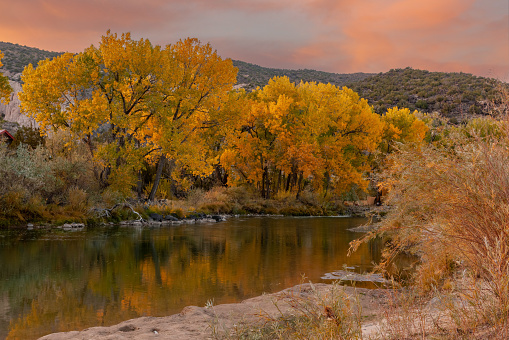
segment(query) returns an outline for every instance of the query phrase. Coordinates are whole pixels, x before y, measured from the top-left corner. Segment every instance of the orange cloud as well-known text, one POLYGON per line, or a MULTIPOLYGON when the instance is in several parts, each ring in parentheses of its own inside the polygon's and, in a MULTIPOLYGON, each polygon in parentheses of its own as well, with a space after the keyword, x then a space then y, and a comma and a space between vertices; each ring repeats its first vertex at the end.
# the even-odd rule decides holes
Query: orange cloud
POLYGON ((24 0, 11 2, 0 11, 0 40, 51 50, 78 52, 92 44, 97 44, 108 29, 119 33, 131 31, 133 38, 149 38, 153 43, 164 45, 189 36, 197 37, 204 42, 210 42, 222 56, 246 61, 269 67, 300 68, 311 68, 335 72, 380 72, 407 66, 432 70, 473 72, 482 76, 495 72, 509 80, 509 9, 506 1, 460 0, 362 0, 174 0, 24 0))
POLYGON ((318 60, 341 72, 378 72, 390 69, 408 66, 440 71, 462 71, 485 75, 495 70, 506 80, 509 72, 509 36, 509 18, 498 15, 496 20, 490 17, 493 13, 478 13, 475 0, 433 0, 423 1, 393 0, 389 1, 367 0, 353 4, 346 1, 342 1, 332 4, 331 0, 313 0, 310 4, 328 4, 329 7, 310 7, 310 15, 314 20, 328 23, 328 30, 316 37, 314 41, 300 47, 294 55, 294 63, 314 63, 318 60))

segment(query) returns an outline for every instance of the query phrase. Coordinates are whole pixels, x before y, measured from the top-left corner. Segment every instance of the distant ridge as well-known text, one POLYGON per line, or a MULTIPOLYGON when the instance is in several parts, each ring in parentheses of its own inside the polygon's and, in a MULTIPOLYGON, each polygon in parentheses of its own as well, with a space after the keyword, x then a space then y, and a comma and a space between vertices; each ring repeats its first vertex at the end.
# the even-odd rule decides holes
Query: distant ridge
POLYGON ((0 50, 4 55, 2 62, 5 66, 2 68, 14 75, 22 72, 25 66, 31 63, 35 66, 41 60, 48 58, 53 58, 63 53, 61 52, 53 52, 42 50, 40 49, 7 42, 0 42, 0 50))
MULTIPOLYGON (((233 60, 233 64, 239 69, 236 88, 243 88, 249 91, 265 86, 272 77, 279 76, 287 76, 293 83, 308 82, 330 83, 339 87, 348 86, 358 93, 361 97, 367 99, 369 103, 377 113, 382 114, 389 108, 396 106, 408 108, 426 113, 433 112, 438 112, 444 116, 453 118, 459 122, 472 116, 490 114, 494 112, 509 113, 508 104, 501 99, 500 91, 503 87, 509 92, 509 84, 494 79, 475 76, 467 73, 456 73, 434 72, 409 68, 401 69, 394 69, 384 73, 363 73, 341 74, 305 69, 296 70, 268 68, 237 60, 233 60)), ((0 49, 5 55, 2 61, 4 65, 0 71, 4 72, 11 80, 20 82, 19 75, 28 64, 38 65, 39 60, 59 56, 62 52, 53 52, 6 42, 0 42, 0 49)))
POLYGON ((290 81, 298 84, 300 81, 309 82, 314 82, 329 83, 341 87, 347 84, 354 83, 375 75, 374 73, 362 73, 342 74, 319 71, 307 69, 301 69, 297 70, 285 69, 268 68, 237 60, 233 60, 233 65, 239 69, 237 77, 237 84, 244 84, 243 88, 247 90, 252 90, 259 86, 262 87, 266 85, 270 79, 276 76, 287 76, 290 80, 290 81))
POLYGON ((501 114, 509 113, 507 103, 501 98, 501 91, 509 91, 509 84, 490 78, 481 77, 466 73, 454 73, 436 72, 414 69, 408 67, 404 69, 394 69, 385 73, 381 73, 347 85, 359 94, 363 98, 367 99, 377 113, 381 114, 395 106, 407 108, 425 113, 437 112, 447 117, 454 117, 458 122, 473 116, 497 113, 501 114))

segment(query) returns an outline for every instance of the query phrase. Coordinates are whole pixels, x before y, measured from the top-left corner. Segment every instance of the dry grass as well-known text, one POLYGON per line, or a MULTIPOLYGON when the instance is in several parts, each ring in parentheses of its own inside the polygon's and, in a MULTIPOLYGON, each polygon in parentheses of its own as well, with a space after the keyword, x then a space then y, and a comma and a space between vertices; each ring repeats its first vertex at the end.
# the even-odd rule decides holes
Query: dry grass
MULTIPOLYGON (((493 121, 477 122, 466 127, 451 129, 448 139, 437 145, 416 146, 402 146, 399 152, 391 157, 381 179, 384 187, 391 190, 387 201, 393 208, 382 222, 379 230, 365 237, 365 240, 381 234, 389 240, 382 265, 388 265, 396 254, 403 252, 419 255, 420 263, 415 272, 413 284, 419 294, 431 294, 432 297, 447 290, 460 294, 462 303, 451 306, 448 312, 449 318, 454 321, 454 325, 443 338, 475 338, 481 334, 507 334, 509 315, 509 172, 506 167, 509 162, 509 140, 505 123, 493 121), (461 270, 469 280, 469 285, 460 284, 454 274, 461 270), (492 131, 486 134, 486 126, 492 131)), ((388 325, 403 325, 403 318, 388 319, 388 325)), ((427 320, 424 316, 414 313, 415 320, 427 320)), ((418 329, 419 325, 413 325, 410 329, 418 329)), ((399 336, 406 337, 400 332, 394 332, 399 336)), ((422 331, 419 336, 425 337, 422 331)))
POLYGON ((272 302, 279 313, 275 314, 263 311, 259 312, 258 316, 261 322, 257 325, 238 326, 231 329, 223 329, 216 321, 211 326, 214 337, 219 339, 243 339, 247 340, 262 339, 362 339, 361 324, 361 311, 358 303, 350 299, 340 284, 336 283, 325 293, 317 291, 311 283, 312 290, 311 294, 305 294, 289 291, 272 302))

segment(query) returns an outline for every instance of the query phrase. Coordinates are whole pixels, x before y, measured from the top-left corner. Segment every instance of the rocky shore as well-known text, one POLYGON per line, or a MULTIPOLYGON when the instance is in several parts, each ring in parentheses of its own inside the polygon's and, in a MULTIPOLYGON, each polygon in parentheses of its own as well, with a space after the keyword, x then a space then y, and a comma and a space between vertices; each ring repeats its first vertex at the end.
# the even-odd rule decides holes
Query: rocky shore
MULTIPOLYGON (((278 318, 282 314, 295 313, 295 309, 291 308, 291 303, 295 298, 310 299, 319 294, 330 294, 333 288, 333 284, 312 284, 308 283, 295 286, 276 293, 263 295, 246 300, 239 303, 200 307, 196 306, 185 307, 179 314, 163 317, 142 317, 125 321, 116 325, 105 327, 92 327, 84 330, 49 334, 41 338, 45 340, 96 339, 177 339, 181 340, 196 339, 212 339, 216 337, 220 338, 230 333, 235 329, 244 329, 250 326, 263 324, 268 317, 278 318)), ((342 286, 340 287, 357 308, 361 307, 362 328, 363 336, 367 337, 375 333, 377 329, 376 319, 379 308, 385 304, 389 291, 381 289, 367 289, 342 286)))

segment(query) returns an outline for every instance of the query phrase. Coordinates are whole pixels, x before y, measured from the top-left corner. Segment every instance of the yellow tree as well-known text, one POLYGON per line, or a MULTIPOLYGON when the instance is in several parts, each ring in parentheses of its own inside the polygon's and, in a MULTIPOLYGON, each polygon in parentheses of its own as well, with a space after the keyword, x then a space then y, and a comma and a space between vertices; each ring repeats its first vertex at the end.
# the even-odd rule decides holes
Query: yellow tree
MULTIPOLYGON (((8 78, 4 76, 0 73, 0 99, 1 99, 3 103, 7 104, 10 100, 10 94, 12 93, 12 89, 9 83, 8 78)), ((4 56, 4 55, 0 50, 0 69, 3 65, 1 61, 4 56)))
POLYGON ((386 114, 382 116, 382 120, 384 123, 383 142, 380 146, 383 152, 390 153, 392 147, 395 142, 404 143, 418 143, 423 141, 429 129, 424 121, 423 121, 417 117, 417 111, 415 111, 412 114, 408 108, 403 108, 399 109, 396 107, 387 109, 386 114))
MULTIPOLYGON (((412 114, 408 108, 402 108, 394 107, 388 109, 386 113, 381 117, 384 125, 382 141, 379 147, 380 152, 379 157, 374 166, 375 172, 379 172, 380 168, 387 166, 386 162, 387 156, 395 150, 394 146, 396 143, 411 144, 417 144, 423 141, 429 129, 425 122, 417 117, 417 111, 415 111, 412 114)), ((376 204, 380 204, 381 200, 382 192, 378 189, 375 200, 376 204)))
POLYGON ((287 191, 296 190, 298 196, 305 182, 313 185, 315 189, 328 191, 331 187, 338 193, 348 190, 355 184, 365 188, 366 184, 363 174, 367 167, 367 153, 374 151, 379 143, 382 131, 382 124, 379 117, 371 109, 365 100, 361 100, 357 94, 346 88, 340 89, 329 84, 303 83, 296 86, 285 77, 272 79, 262 90, 257 91, 246 107, 245 113, 234 128, 234 133, 226 140, 227 147, 221 158, 221 162, 228 170, 232 179, 236 179, 257 185, 260 189, 263 197, 269 198, 270 194, 282 189, 287 191))
MULTIPOLYGON (((166 47, 154 46, 147 40, 132 41, 129 33, 118 36, 109 32, 102 39, 98 48, 92 46, 77 55, 65 54, 52 60, 41 61, 35 70, 30 64, 23 73, 23 93, 20 97, 23 110, 36 119, 44 131, 50 128, 67 130, 88 145, 100 168, 97 175, 104 184, 127 195, 138 180, 138 175, 145 164, 159 163, 157 174, 168 158, 181 163, 190 170, 205 174, 209 171, 207 162, 196 162, 206 158, 204 148, 195 135, 209 124, 209 110, 215 110, 235 81, 236 72, 230 60, 222 60, 209 45, 201 45, 197 39, 187 39, 166 47)), ((153 190, 157 190, 157 178, 153 190)))
POLYGON ((222 60, 209 44, 201 46, 197 39, 187 39, 168 47, 174 67, 165 69, 163 75, 163 85, 161 89, 161 102, 153 103, 160 106, 160 110, 154 113, 152 117, 152 126, 148 128, 147 135, 152 134, 152 139, 161 149, 155 181, 149 199, 153 199, 162 170, 167 158, 171 160, 170 164, 189 171, 196 176, 207 176, 214 170, 214 166, 219 161, 211 148, 207 136, 211 128, 220 128, 223 123, 220 110, 236 80, 236 70, 230 60, 222 60))

